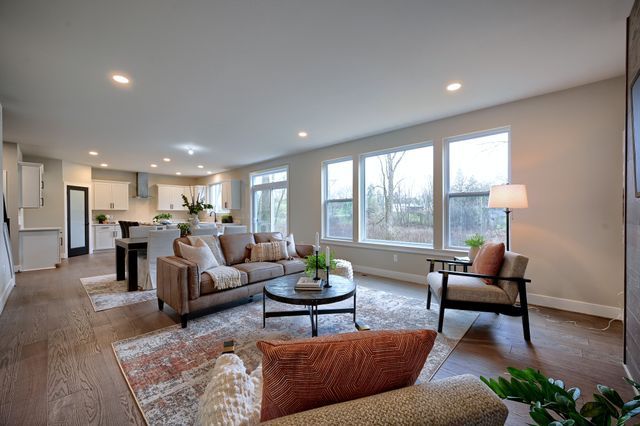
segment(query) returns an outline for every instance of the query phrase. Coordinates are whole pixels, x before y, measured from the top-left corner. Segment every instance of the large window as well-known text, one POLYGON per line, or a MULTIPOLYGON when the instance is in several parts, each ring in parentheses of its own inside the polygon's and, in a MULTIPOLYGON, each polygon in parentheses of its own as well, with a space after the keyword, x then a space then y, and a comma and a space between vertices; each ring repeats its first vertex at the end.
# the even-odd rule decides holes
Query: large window
POLYGON ((285 236, 288 231, 288 167, 281 168, 258 172, 251 174, 252 218, 252 227, 254 232, 282 232, 285 236))
POLYGON ((423 145, 363 155, 361 163, 362 173, 361 205, 362 239, 366 241, 391 242, 416 245, 432 245, 434 236, 433 217, 434 200, 433 193, 433 146, 424 144, 423 145))
POLYGON ((329 161, 324 163, 324 236, 327 238, 348 239, 352 239, 353 235, 353 161, 350 159, 329 161))
POLYGON ((501 210, 487 208, 490 185, 503 184, 509 181, 509 130, 502 129, 497 131, 487 132, 447 139, 444 144, 448 155, 448 166, 445 170, 445 190, 447 234, 448 247, 460 248, 465 246, 464 241, 476 233, 483 235, 486 240, 505 241, 505 215, 501 210))

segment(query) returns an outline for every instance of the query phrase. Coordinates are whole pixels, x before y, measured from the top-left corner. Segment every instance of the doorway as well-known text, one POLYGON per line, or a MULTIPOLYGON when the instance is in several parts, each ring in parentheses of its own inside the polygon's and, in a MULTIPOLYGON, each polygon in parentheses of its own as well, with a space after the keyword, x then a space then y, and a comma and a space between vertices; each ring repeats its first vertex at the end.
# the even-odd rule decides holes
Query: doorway
POLYGON ((88 196, 88 188, 75 186, 67 186, 67 251, 68 257, 89 254, 89 219, 88 196))

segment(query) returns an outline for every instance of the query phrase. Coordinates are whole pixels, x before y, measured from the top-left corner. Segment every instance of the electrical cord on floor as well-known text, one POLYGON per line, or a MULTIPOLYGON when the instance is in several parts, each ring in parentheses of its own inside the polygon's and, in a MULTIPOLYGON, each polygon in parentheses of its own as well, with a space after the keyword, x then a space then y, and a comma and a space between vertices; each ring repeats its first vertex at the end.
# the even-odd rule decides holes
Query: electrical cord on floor
MULTIPOLYGON (((529 306, 529 310, 537 311, 547 321, 553 323, 561 323, 572 324, 577 327, 588 330, 597 331, 607 331, 611 326, 613 322, 617 320, 622 321, 622 308, 619 303, 617 307, 621 310, 617 317, 610 319, 606 327, 602 328, 586 327, 581 326, 574 320, 554 320, 550 315, 542 314, 540 308, 533 306, 529 306)), ((619 296, 625 292, 620 292, 616 295, 619 296)))

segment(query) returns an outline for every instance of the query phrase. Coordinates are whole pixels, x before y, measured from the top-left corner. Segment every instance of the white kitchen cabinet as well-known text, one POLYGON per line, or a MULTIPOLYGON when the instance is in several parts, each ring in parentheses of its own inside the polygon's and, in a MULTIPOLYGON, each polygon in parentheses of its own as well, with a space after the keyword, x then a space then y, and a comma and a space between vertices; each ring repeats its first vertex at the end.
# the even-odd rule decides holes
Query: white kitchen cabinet
POLYGON ((182 206, 183 202, 182 197, 183 194, 190 198, 190 187, 171 185, 160 185, 159 183, 158 187, 157 210, 162 211, 183 211, 187 209, 182 206))
POLYGON ((18 162, 19 169, 20 191, 20 208, 39 208, 44 207, 44 197, 43 193, 44 185, 43 177, 44 171, 44 166, 39 163, 18 162))
POLYGON ((93 193, 94 199, 93 210, 128 210, 129 206, 129 182, 93 181, 93 193))
POLYGON ((119 224, 93 224, 94 236, 93 242, 94 246, 94 250, 102 250, 111 249, 115 248, 115 238, 121 238, 121 229, 119 224))
POLYGON ((237 180, 231 180, 229 181, 225 181, 221 183, 222 187, 222 203, 221 208, 228 210, 237 210, 241 209, 241 181, 237 180))

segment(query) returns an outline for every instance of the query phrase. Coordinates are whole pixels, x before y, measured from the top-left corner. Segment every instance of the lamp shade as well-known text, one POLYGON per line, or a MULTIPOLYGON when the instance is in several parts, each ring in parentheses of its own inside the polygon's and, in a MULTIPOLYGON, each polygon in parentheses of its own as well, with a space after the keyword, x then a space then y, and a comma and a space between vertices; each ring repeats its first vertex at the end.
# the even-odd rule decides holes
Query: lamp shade
POLYGON ((526 186, 521 184, 507 184, 503 185, 497 185, 491 186, 490 191, 488 205, 489 208, 528 208, 528 202, 526 186))

